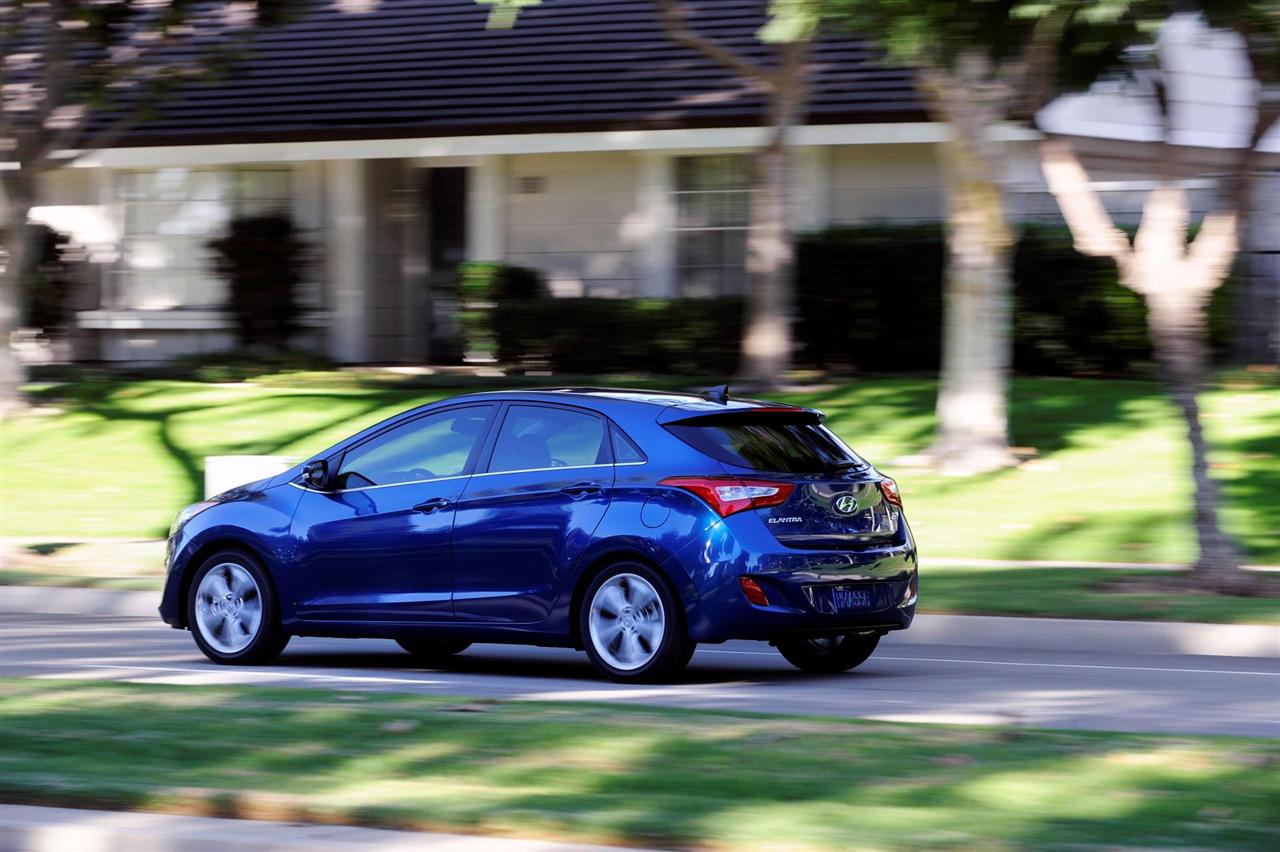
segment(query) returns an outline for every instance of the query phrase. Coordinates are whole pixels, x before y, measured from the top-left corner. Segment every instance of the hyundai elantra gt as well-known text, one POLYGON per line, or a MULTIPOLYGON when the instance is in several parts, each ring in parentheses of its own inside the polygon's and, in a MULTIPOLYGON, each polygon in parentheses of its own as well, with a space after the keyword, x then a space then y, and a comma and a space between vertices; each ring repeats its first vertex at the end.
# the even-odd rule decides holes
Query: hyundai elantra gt
POLYGON ((436 665, 474 643, 513 643, 581 648, 604 675, 622 681, 652 679, 680 670, 699 644, 741 639, 768 641, 801 670, 846 671, 868 659, 883 634, 911 625, 917 597, 917 553, 896 486, 828 429, 817 410, 729 397, 723 388, 707 396, 584 388, 463 395, 407 411, 346 439, 282 474, 232 490, 181 510, 170 533, 161 615, 173 627, 190 629, 201 652, 220 664, 264 663, 276 657, 292 636, 392 638, 423 664, 436 665))

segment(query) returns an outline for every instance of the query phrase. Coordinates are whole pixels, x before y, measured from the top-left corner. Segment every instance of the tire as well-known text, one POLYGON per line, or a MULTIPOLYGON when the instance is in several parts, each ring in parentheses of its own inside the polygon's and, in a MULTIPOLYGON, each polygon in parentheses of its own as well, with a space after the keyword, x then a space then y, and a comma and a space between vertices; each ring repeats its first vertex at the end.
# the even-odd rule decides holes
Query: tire
POLYGON ((855 668, 867 660, 875 650, 880 639, 879 635, 860 635, 856 633, 847 633, 824 639, 799 639, 776 642, 776 647, 784 658, 798 669, 815 673, 841 673, 855 668))
POLYGON ((429 665, 443 662, 467 649, 472 643, 454 639, 421 637, 397 638, 396 643, 414 657, 418 662, 429 665))
POLYGON ((580 605, 578 622, 581 643, 592 663, 605 676, 618 682, 648 682, 672 675, 687 666, 696 646, 688 640, 682 607, 663 576, 642 563, 627 562, 613 565, 595 577, 589 585, 580 605))
POLYGON ((226 665, 250 665, 267 663, 276 658, 291 639, 281 628, 278 603, 270 580, 256 559, 241 551, 228 550, 215 553, 204 561, 193 576, 187 595, 187 622, 197 646, 213 662, 226 665))

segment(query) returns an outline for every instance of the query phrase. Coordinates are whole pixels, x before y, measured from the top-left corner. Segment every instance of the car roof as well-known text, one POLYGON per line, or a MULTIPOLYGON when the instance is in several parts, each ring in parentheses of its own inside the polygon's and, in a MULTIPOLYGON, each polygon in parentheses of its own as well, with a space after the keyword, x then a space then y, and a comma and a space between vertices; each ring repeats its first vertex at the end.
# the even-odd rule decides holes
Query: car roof
POLYGON ((674 409, 692 414, 746 411, 757 409, 807 411, 814 410, 798 406, 745 398, 729 398, 722 402, 697 393, 672 391, 599 387, 554 387, 480 392, 465 396, 471 399, 513 399, 555 401, 570 401, 575 397, 580 401, 585 398, 608 403, 628 403, 665 409, 674 409))

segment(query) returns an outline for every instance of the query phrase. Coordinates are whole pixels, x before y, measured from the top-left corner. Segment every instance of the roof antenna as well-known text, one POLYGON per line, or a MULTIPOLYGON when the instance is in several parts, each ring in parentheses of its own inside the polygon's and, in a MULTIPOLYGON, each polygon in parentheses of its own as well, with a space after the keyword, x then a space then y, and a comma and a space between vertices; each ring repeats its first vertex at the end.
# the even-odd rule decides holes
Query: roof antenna
POLYGON ((703 396, 710 401, 717 402, 721 404, 727 404, 729 400, 729 386, 726 384, 714 387, 707 390, 703 396))

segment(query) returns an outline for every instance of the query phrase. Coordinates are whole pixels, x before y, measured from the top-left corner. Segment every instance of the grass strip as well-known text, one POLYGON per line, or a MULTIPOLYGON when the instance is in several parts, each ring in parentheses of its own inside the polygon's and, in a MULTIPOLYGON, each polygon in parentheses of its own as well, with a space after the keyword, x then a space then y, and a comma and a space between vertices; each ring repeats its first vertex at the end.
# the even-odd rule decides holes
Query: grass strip
POLYGON ((1280 743, 1268 740, 920 725, 580 704, 489 703, 385 693, 8 679, 0 683, 0 798, 16 801, 470 832, 677 847, 840 849, 961 848, 1278 848, 1280 743))

